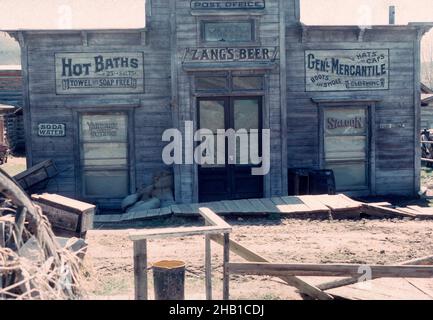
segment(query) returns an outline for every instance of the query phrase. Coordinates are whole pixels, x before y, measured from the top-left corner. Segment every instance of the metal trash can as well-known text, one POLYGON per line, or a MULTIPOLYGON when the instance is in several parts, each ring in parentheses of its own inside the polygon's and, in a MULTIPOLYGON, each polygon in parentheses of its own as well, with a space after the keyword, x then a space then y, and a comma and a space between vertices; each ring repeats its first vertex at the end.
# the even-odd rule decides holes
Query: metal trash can
POLYGON ((154 264, 152 268, 153 272, 154 286, 155 300, 184 300, 185 282, 185 263, 182 261, 168 260, 160 261, 154 264))

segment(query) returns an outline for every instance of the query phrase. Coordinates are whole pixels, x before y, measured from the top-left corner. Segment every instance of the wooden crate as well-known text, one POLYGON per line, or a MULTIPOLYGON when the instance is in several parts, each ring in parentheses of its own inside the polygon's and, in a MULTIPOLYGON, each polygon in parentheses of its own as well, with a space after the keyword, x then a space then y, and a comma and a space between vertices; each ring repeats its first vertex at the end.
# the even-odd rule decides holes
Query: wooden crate
POLYGON ((86 232, 92 228, 96 208, 94 205, 79 201, 55 194, 44 193, 40 195, 32 195, 32 199, 36 204, 40 206, 44 214, 45 214, 52 225, 54 230, 62 231, 60 235, 68 235, 81 237, 85 237, 86 232))
POLYGON ((57 169, 52 160, 47 160, 42 162, 15 176, 14 177, 15 181, 25 190, 27 191, 42 182, 46 181, 51 178, 58 174, 57 169))

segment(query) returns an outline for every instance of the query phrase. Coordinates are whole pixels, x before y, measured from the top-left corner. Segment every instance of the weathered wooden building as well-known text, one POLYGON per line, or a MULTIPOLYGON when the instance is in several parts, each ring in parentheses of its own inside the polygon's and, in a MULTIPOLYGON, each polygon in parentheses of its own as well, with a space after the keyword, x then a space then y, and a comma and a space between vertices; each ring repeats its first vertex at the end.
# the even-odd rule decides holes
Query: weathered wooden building
MULTIPOLYGON (((355 26, 308 26, 301 23, 299 0, 268 0, 246 1, 222 0, 148 0, 146 4, 146 26, 142 29, 110 30, 25 30, 9 32, 21 43, 22 55, 27 151, 29 165, 53 158, 61 172, 57 184, 50 185, 52 191, 108 206, 116 206, 123 197, 152 182, 154 175, 163 170, 173 170, 175 199, 179 203, 224 199, 285 195, 288 189, 288 168, 334 169, 338 191, 354 194, 384 194, 415 195, 420 188, 420 141, 420 40, 429 27, 424 24, 374 26, 367 28, 355 26), (225 129, 270 129, 270 173, 264 176, 251 176, 248 165, 200 166, 196 164, 177 164, 169 167, 162 161, 162 151, 167 142, 162 141, 163 131, 175 127, 187 135, 184 121, 194 121, 194 128, 225 129)), ((187 141, 182 145, 186 151, 190 147, 187 141)))

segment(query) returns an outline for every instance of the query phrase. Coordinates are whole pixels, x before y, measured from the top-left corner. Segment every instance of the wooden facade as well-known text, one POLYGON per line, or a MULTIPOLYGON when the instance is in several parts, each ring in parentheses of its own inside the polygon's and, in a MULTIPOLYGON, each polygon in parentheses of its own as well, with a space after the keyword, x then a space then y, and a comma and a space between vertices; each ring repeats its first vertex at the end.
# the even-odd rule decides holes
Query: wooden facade
POLYGON ((174 128, 184 131, 185 120, 197 123, 199 99, 257 97, 261 100, 261 129, 270 129, 271 142, 270 173, 263 177, 263 197, 287 195, 287 170, 293 168, 336 168, 340 175, 345 170, 365 170, 365 179, 354 189, 341 190, 351 194, 382 194, 415 195, 420 187, 419 133, 420 129, 420 39, 429 26, 423 25, 358 27, 354 26, 307 26, 300 23, 299 0, 233 1, 147 0, 146 28, 134 30, 77 30, 29 31, 10 32, 21 43, 24 90, 24 105, 28 166, 53 158, 60 172, 57 184, 50 184, 48 191, 116 207, 121 199, 114 193, 95 200, 83 193, 83 144, 95 142, 82 140, 83 134, 80 119, 94 119, 105 114, 124 114, 126 118, 118 145, 126 145, 127 151, 115 165, 120 181, 128 181, 127 192, 134 193, 136 189, 150 184, 156 171, 173 170, 175 199, 178 204, 200 201, 199 166, 194 164, 166 166, 160 157, 165 144, 161 138, 165 129, 174 128), (126 74, 107 74, 104 81, 87 66, 90 56, 106 60, 118 58, 117 63, 131 77, 124 83, 118 80, 126 74), (362 140, 362 154, 354 147, 352 167, 339 158, 336 140, 355 146, 362 140), (263 79, 262 85, 252 88, 234 85, 242 78, 263 79), (64 130, 41 135, 40 124, 51 124, 64 130), (221 78, 227 79, 222 87, 203 86, 221 78), (357 120, 362 122, 362 130, 355 130, 357 120), (69 74, 73 77, 68 80, 61 80, 69 74), (89 83, 82 75, 92 77, 89 83), (348 117, 339 118, 340 111, 348 117))

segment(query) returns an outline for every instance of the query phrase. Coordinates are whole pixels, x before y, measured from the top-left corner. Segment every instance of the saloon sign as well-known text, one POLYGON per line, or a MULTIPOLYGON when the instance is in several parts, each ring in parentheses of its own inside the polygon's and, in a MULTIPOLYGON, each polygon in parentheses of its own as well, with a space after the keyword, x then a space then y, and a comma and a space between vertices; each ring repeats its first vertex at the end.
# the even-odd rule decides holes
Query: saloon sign
POLYGON ((265 9, 265 0, 247 1, 223 0, 191 0, 191 8, 197 10, 222 10, 227 9, 231 10, 236 9, 265 9))
POLYGON ((144 64, 143 53, 137 52, 121 52, 117 53, 59 53, 55 54, 56 81, 56 94, 87 94, 91 93, 96 94, 140 93, 144 93, 144 64))
POLYGON ((372 90, 385 90, 389 89, 389 50, 306 50, 305 55, 306 81, 306 91, 349 91, 372 90))
POLYGON ((187 48, 185 52, 183 62, 186 63, 223 62, 273 62, 277 58, 278 52, 278 47, 227 47, 223 48, 187 48))

